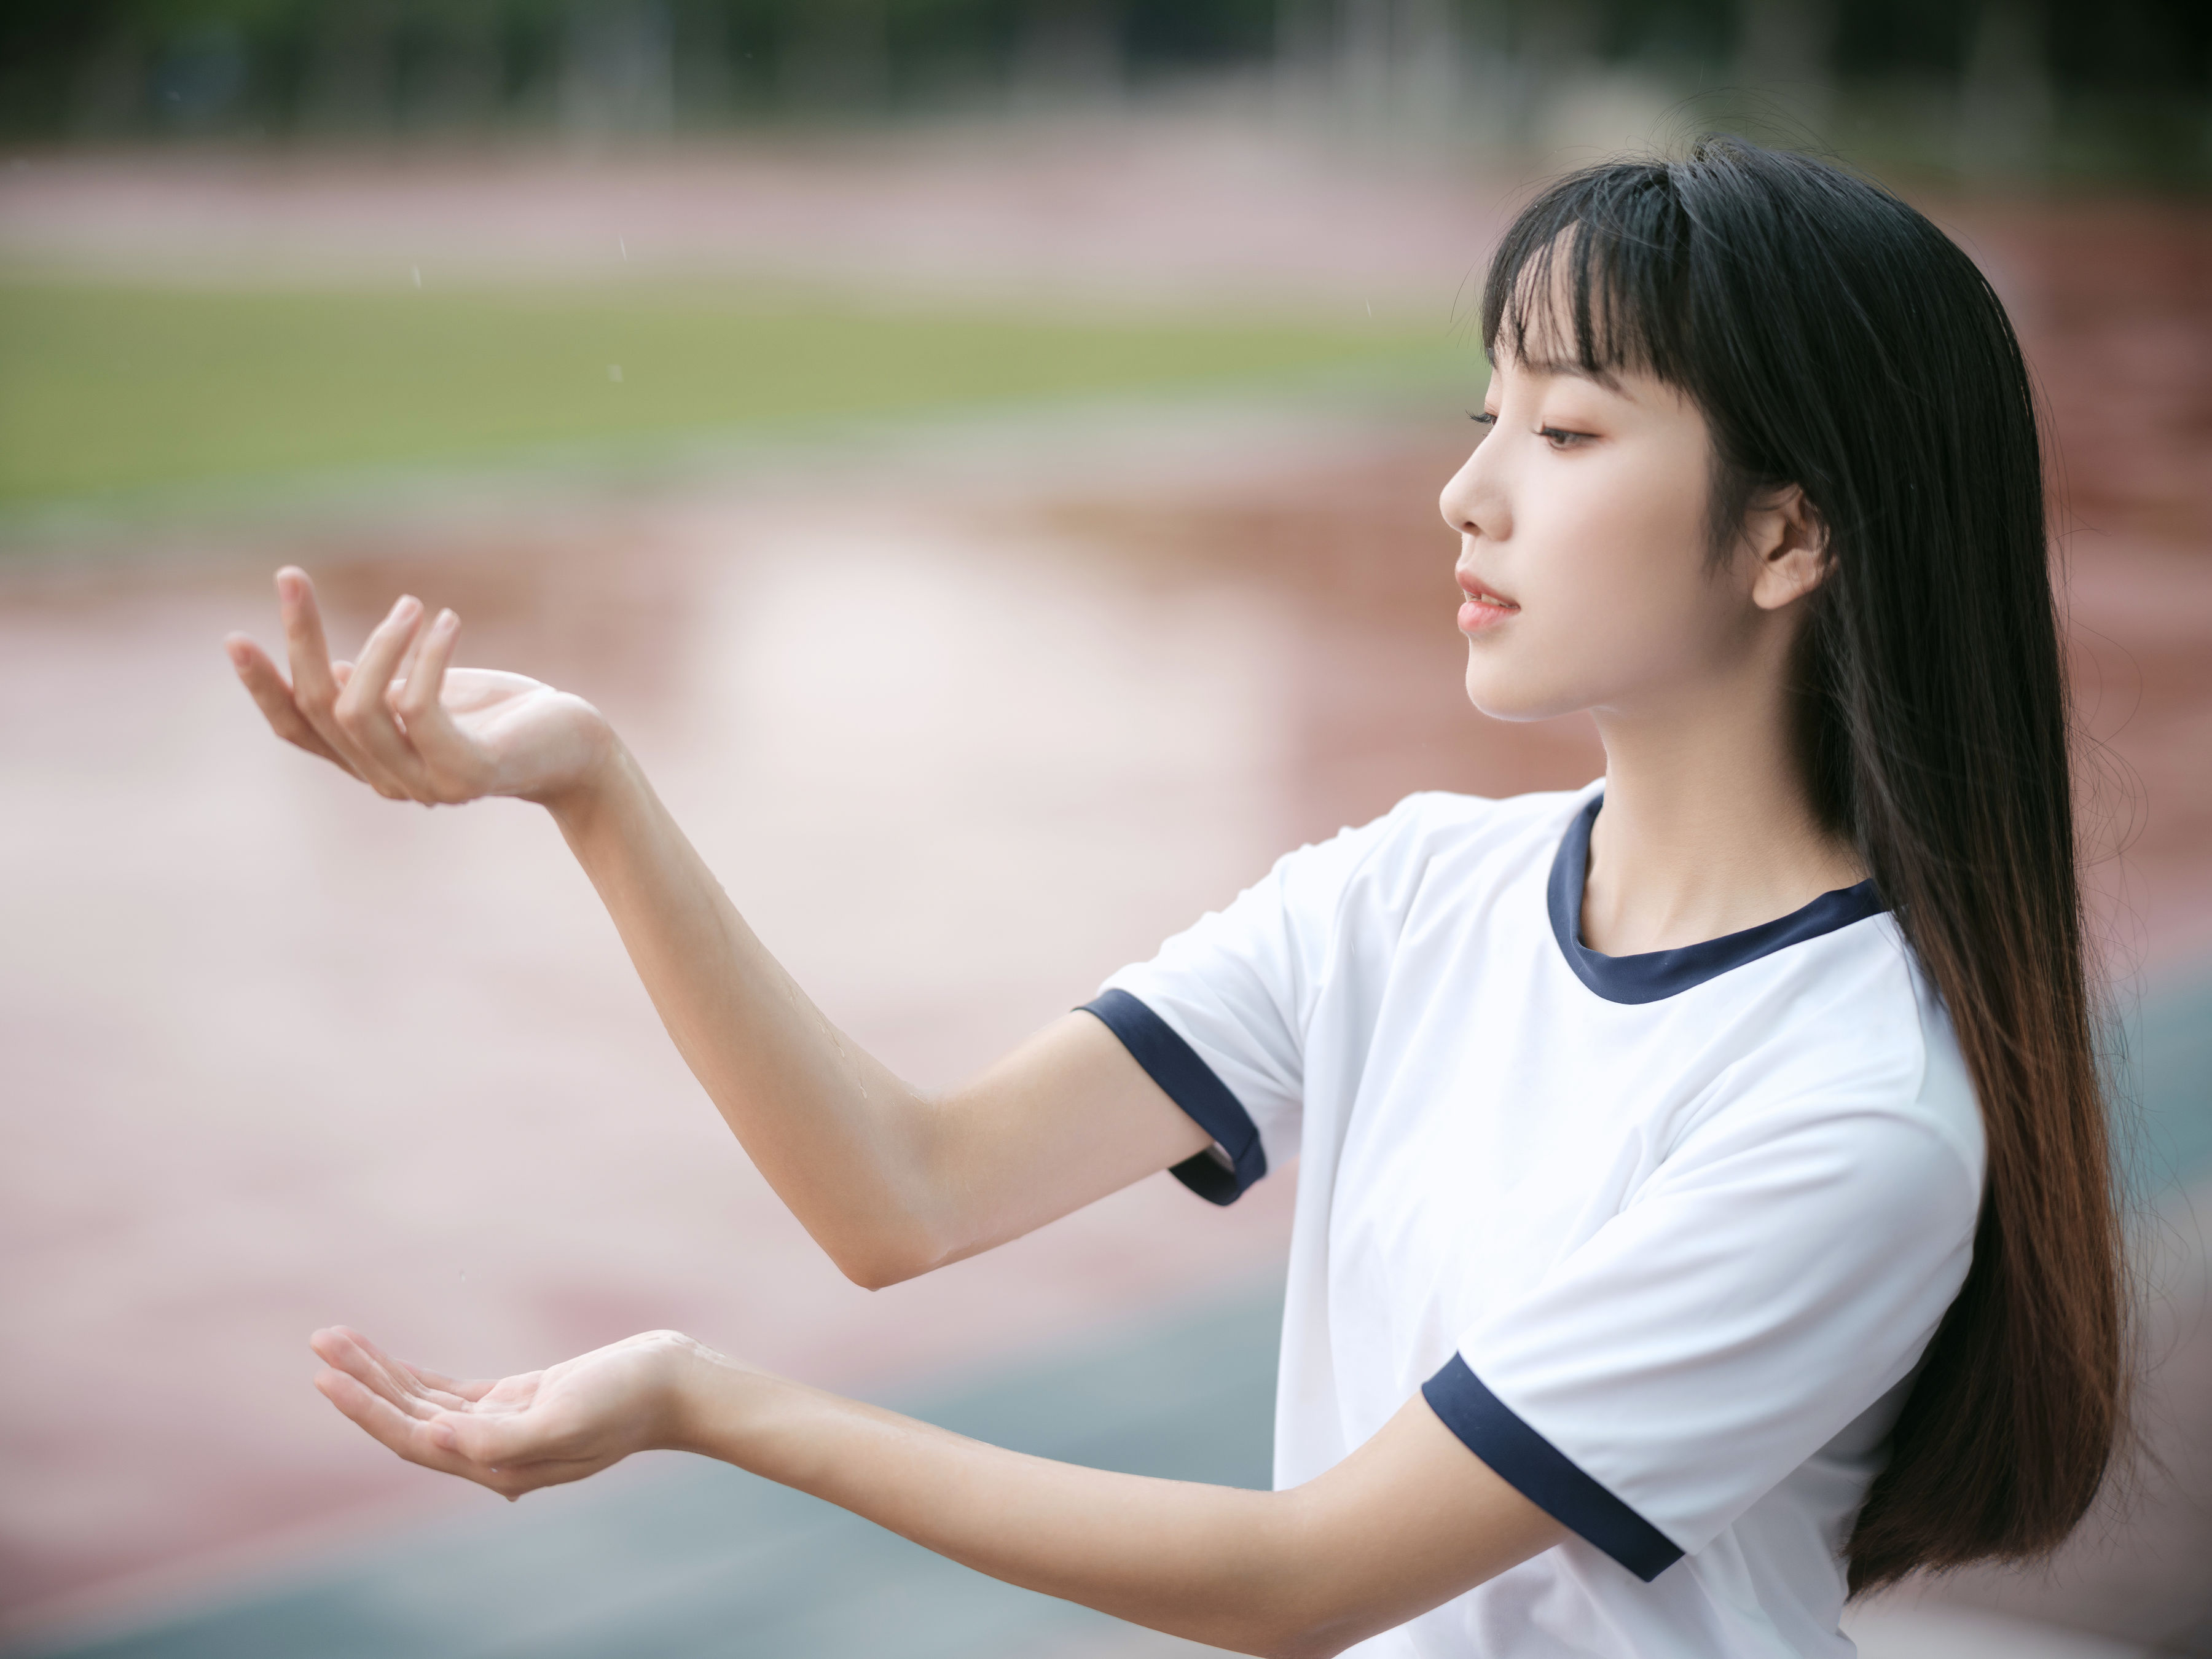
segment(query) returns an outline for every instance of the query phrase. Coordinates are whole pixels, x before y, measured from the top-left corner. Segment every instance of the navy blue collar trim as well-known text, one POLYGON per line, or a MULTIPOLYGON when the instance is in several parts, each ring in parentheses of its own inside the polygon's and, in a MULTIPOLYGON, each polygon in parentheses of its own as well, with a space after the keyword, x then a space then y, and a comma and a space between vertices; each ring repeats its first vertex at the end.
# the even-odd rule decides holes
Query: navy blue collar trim
POLYGON ((1787 916, 1743 931, 1677 949, 1622 957, 1609 957, 1589 949, 1581 941, 1581 913, 1588 866, 1589 836, 1604 797, 1593 797, 1571 823, 1556 852, 1548 884, 1548 913, 1559 950, 1577 977, 1595 994, 1616 1003, 1639 1004, 1662 1000, 1763 957, 1880 914, 1886 908, 1870 880, 1825 893, 1787 916))

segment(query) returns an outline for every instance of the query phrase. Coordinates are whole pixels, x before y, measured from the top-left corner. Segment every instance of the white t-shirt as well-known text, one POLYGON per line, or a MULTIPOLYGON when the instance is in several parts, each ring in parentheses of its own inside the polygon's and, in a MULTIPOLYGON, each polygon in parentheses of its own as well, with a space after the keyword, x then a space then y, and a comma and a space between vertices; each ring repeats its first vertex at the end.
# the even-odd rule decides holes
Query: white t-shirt
POLYGON ((1218 1144, 1176 1171, 1204 1196, 1225 1204, 1272 1167, 1298 1166, 1274 1438, 1277 1486, 1305 1482, 1370 1438, 1417 1389, 1477 1456, 1571 1530, 1564 1544, 1352 1651, 1377 1659, 1844 1656, 1843 1547, 1923 1347, 1965 1279, 1979 1204, 1984 1155, 1978 1108, 1947 1022, 1869 884, 1829 893, 1774 923, 1680 950, 1612 958, 1585 949, 1578 932, 1589 826, 1602 802, 1597 788, 1498 800, 1419 793, 1378 821, 1285 856, 1262 882, 1118 975, 1090 1006, 1218 1144))

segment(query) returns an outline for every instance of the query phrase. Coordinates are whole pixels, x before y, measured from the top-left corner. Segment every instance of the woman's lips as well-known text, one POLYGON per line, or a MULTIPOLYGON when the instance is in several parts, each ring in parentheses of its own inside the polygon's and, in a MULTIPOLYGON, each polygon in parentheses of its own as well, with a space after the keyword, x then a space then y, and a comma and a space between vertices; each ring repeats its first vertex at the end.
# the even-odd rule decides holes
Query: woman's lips
POLYGON ((1462 632, 1473 634, 1495 626, 1518 611, 1518 605, 1486 590, 1462 577, 1460 584, 1467 597, 1458 611, 1457 625, 1462 632))

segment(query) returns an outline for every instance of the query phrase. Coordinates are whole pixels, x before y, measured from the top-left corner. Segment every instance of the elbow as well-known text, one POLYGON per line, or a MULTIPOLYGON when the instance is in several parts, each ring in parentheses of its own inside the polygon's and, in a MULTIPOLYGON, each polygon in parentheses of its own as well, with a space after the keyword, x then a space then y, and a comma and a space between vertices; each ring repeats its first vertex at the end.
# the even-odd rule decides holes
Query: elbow
POLYGON ((885 1289, 915 1277, 925 1270, 877 1252, 860 1255, 832 1253, 832 1260, 845 1277, 863 1290, 872 1291, 885 1289))
POLYGON ((879 1227, 861 1238, 820 1242, 839 1271, 853 1284, 871 1291, 884 1289, 924 1274, 951 1258, 917 1229, 879 1227))
POLYGON ((1386 1627, 1337 1608, 1316 1605, 1309 1588, 1285 1584, 1249 1605, 1230 1629, 1206 1635, 1200 1638, 1259 1659, 1334 1659, 1348 1647, 1386 1627))
MULTIPOLYGON (((1268 1573, 1269 1583, 1256 1595, 1243 1599, 1243 1615, 1229 1640, 1218 1643, 1261 1659, 1331 1659, 1399 1620, 1380 1617, 1358 1589, 1315 1560, 1309 1551, 1292 1551, 1291 1573, 1268 1573)), ((1297 1501, 1303 1489, 1294 1488, 1275 1497, 1297 1501)))
POLYGON ((1279 1617, 1260 1617, 1237 1627, 1208 1629, 1197 1638, 1229 1651, 1251 1656, 1253 1659, 1334 1659, 1351 1643, 1334 1632, 1308 1626, 1289 1626, 1279 1617))
POLYGON ((1328 1626, 1301 1626, 1289 1629, 1278 1628, 1259 1634, 1259 1640, 1247 1650, 1261 1659, 1334 1659, 1349 1644, 1349 1639, 1328 1626))

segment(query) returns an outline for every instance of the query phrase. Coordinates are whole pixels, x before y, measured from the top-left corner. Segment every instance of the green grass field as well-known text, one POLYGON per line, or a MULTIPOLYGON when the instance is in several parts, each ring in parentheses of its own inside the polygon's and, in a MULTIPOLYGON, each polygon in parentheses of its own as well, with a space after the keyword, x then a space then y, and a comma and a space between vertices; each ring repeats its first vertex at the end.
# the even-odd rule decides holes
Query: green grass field
POLYGON ((1270 322, 1057 319, 978 307, 892 309, 822 296, 773 295, 729 286, 246 293, 15 281, 0 282, 0 504, 15 507, 125 495, 165 486, 262 479, 351 467, 501 459, 556 446, 773 428, 824 419, 896 416, 1029 400, 1201 389, 1346 370, 1407 374, 1443 357, 1442 333, 1382 324, 1329 328, 1270 322))

